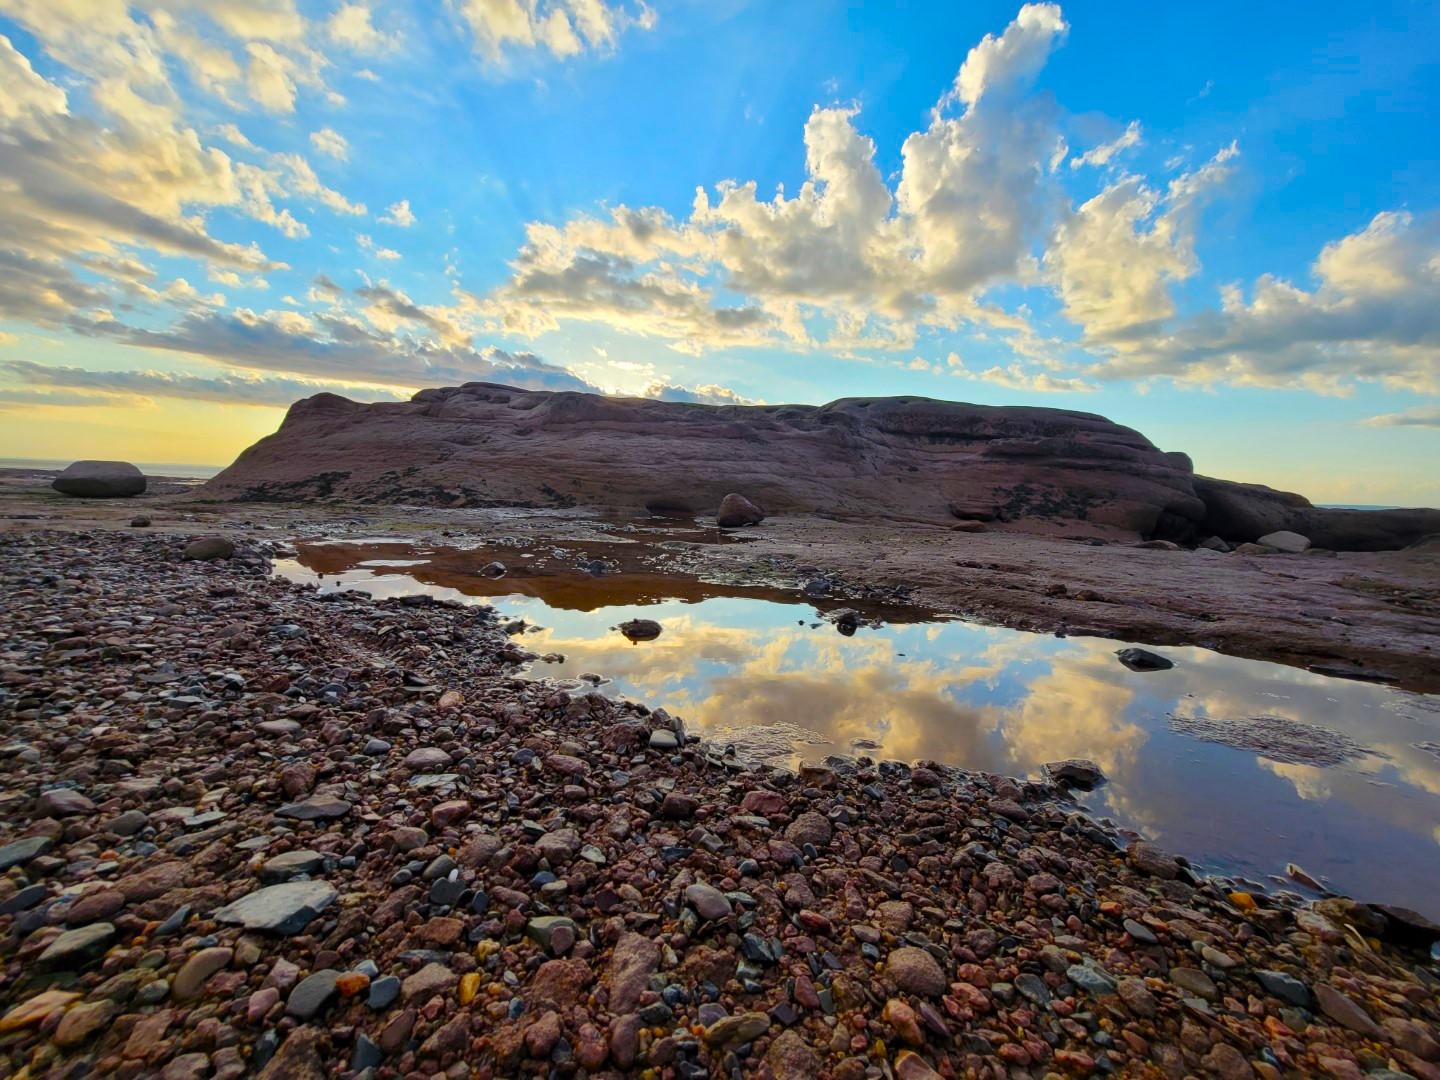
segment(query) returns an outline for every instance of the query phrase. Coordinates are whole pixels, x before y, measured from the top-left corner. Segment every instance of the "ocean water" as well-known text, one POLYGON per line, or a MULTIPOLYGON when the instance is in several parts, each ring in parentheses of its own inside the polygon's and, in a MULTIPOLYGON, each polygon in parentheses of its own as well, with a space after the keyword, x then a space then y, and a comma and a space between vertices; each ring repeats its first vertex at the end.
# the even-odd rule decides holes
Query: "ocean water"
MULTIPOLYGON (((218 474, 226 466, 171 463, 134 462, 134 463, 146 476, 166 476, 197 479, 208 479, 218 474)), ((47 470, 62 470, 72 464, 74 460, 12 458, 0 458, 0 468, 47 470)))

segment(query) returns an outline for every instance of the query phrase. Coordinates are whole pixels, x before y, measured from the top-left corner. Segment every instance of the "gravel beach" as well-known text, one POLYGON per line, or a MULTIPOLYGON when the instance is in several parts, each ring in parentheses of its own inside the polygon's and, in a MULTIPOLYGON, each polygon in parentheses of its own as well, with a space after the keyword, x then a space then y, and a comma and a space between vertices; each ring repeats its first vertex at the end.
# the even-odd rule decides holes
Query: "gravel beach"
POLYGON ((282 545, 236 534, 226 539, 135 531, 11 532, 0 537, 0 1076, 205 1078, 610 1076, 772 1077, 1314 1076, 1440 1079, 1440 984, 1433 949, 1440 930, 1414 915, 1345 900, 1252 896, 1194 876, 1184 862, 1084 817, 1062 784, 917 764, 840 758, 793 773, 726 762, 662 711, 521 678, 527 654, 486 607, 316 591, 269 576, 282 545))

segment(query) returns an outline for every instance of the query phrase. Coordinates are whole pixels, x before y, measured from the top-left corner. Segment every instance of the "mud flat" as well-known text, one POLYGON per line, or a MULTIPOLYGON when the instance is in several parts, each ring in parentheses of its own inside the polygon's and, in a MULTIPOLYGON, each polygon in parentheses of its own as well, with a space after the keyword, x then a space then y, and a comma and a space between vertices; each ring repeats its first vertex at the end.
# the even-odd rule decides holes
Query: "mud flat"
POLYGON ((0 704, 6 741, 0 753, 0 1059, 15 1076, 231 1077, 612 1075, 829 1077, 1032 1076, 1440 1076, 1435 926, 1415 913, 1343 899, 1253 895, 1081 813, 1074 793, 1047 780, 852 757, 792 772, 724 763, 662 710, 521 676, 533 657, 487 606, 314 590, 270 573, 305 521, 281 516, 276 530, 234 528, 215 559, 184 559, 190 541, 216 530, 172 519, 155 514, 157 530, 43 530, 30 518, 0 538, 0 704))

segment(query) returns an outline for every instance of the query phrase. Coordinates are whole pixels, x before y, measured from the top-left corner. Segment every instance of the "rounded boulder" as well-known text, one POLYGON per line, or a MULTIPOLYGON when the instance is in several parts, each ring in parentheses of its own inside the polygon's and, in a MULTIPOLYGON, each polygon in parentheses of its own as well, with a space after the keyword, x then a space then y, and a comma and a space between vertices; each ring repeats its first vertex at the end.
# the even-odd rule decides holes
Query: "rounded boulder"
POLYGON ((60 473, 52 483, 52 488, 60 493, 81 498, 114 498, 131 497, 144 493, 147 486, 146 478, 134 464, 121 461, 83 460, 75 462, 60 473))

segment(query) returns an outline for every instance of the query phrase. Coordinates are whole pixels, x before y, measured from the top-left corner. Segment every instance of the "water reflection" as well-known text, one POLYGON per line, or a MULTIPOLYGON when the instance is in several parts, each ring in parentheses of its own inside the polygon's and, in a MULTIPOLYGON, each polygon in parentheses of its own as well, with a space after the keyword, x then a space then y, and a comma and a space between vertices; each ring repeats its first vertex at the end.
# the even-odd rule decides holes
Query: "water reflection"
POLYGON ((307 547, 285 573, 384 594, 418 591, 491 600, 503 612, 541 626, 521 639, 534 653, 564 653, 564 663, 533 665, 533 676, 572 680, 592 671, 609 679, 602 692, 634 698, 684 716, 691 729, 726 740, 766 729, 790 758, 852 752, 857 740, 879 745, 872 755, 909 761, 922 758, 1008 774, 1034 774, 1045 761, 1072 756, 1096 759, 1112 780, 1086 798, 1088 807, 1144 833, 1205 867, 1264 880, 1292 861, 1343 893, 1405 905, 1439 918, 1440 756, 1423 745, 1440 743, 1440 700, 1191 648, 1161 649, 1176 665, 1167 671, 1135 673, 1118 664, 1113 652, 1125 643, 1092 638, 1062 639, 936 618, 907 608, 883 612, 887 625, 843 637, 793 590, 767 586, 720 587, 657 572, 622 554, 622 572, 594 579, 572 568, 597 553, 576 549, 560 559, 538 553, 534 570, 491 580, 475 573, 496 552, 337 546, 307 547), (1339 766, 1320 769, 1192 738, 1171 728, 1176 714, 1237 720, 1266 714, 1343 733, 1369 751, 1339 766), (612 628, 630 618, 658 619, 665 629, 658 640, 632 644, 612 628))

